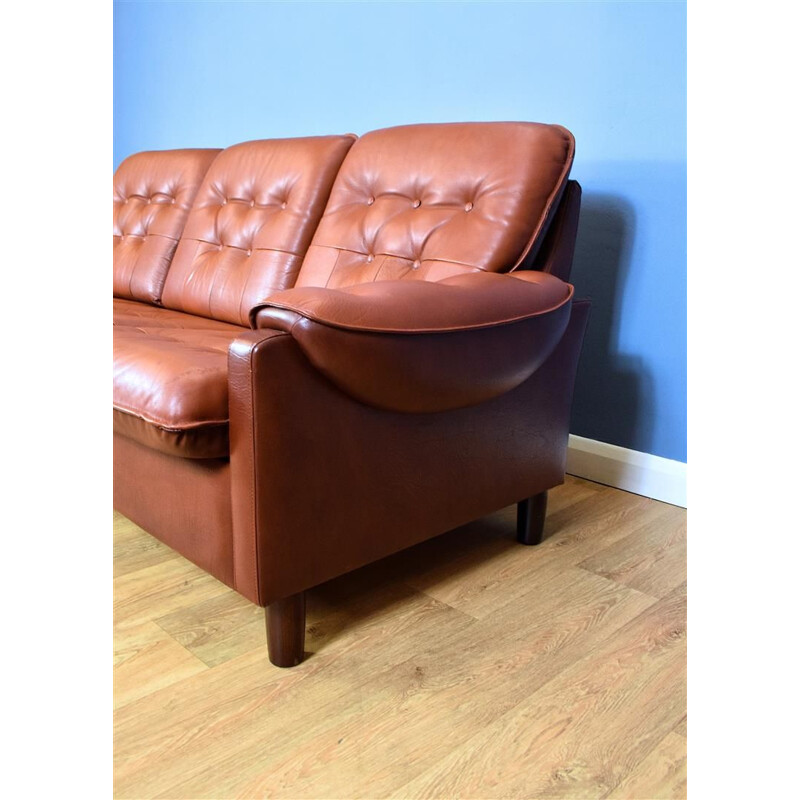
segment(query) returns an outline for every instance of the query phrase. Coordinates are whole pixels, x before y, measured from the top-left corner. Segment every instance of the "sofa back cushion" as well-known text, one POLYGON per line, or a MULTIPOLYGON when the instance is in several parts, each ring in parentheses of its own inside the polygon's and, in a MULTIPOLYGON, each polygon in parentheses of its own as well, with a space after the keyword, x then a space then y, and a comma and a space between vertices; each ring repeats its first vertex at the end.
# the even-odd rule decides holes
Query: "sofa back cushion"
POLYGON ((354 144, 339 172, 327 207, 299 273, 297 285, 338 287, 374 281, 406 278, 437 280, 460 273, 484 270, 494 272, 512 270, 537 246, 567 180, 574 153, 574 138, 561 126, 530 123, 489 123, 428 124, 404 126, 369 132, 354 144))
POLYGON ((163 300, 166 307, 241 325, 247 325, 250 308, 273 292, 293 286, 301 263, 323 211, 338 170, 355 137, 347 135, 245 142, 226 149, 216 159, 206 175, 189 216, 165 285, 163 300))
POLYGON ((121 163, 114 176, 113 271, 113 296, 156 304, 160 303, 167 272, 189 212, 206 171, 219 151, 214 149, 183 149, 165 151, 143 152, 132 155, 121 163))

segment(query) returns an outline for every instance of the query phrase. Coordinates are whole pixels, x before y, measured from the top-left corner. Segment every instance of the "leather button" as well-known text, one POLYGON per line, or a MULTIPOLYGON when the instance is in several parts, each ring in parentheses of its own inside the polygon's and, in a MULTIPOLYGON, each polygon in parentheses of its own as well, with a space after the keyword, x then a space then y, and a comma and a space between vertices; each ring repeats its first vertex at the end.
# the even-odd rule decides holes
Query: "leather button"
POLYGON ((287 207, 287 202, 285 201, 281 203, 281 207, 282 209, 286 209, 287 207))
POLYGON ((467 202, 464 208, 466 213, 473 209, 473 203, 471 202, 467 202))
POLYGON ((226 205, 228 201, 227 198, 223 198, 221 205, 226 205))
POLYGON ((374 254, 368 254, 367 257, 367 262, 372 262, 374 259, 374 254))
POLYGON ((176 198, 171 198, 171 204, 175 204, 176 202, 176 198))
POLYGON ((415 260, 413 263, 413 269, 419 269, 421 263, 419 260, 415 260))
POLYGON ((246 251, 246 255, 249 256, 251 256, 252 252, 251 248, 246 251))
POLYGON ((421 203, 422 202, 418 199, 415 199, 412 204, 414 208, 416 208, 420 207, 421 203))
POLYGON ((371 206, 375 201, 375 198, 372 196, 370 196, 367 201, 367 204, 371 206))
POLYGON ((250 206, 251 208, 255 206, 255 200, 251 200, 250 202, 250 206))

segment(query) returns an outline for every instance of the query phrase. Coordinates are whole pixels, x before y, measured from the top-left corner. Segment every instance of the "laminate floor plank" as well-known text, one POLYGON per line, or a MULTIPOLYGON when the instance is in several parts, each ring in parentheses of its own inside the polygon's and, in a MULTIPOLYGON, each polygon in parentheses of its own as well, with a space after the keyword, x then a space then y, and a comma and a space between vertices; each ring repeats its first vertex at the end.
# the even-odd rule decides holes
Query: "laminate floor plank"
POLYGON ((668 505, 664 515, 586 559, 579 564, 583 568, 656 597, 663 597, 685 580, 686 564, 686 513, 684 509, 668 505))
POLYGON ((584 657, 424 773, 397 792, 395 797, 554 798, 604 797, 635 771, 685 714, 685 592, 679 589, 653 605, 610 637, 603 645, 584 657))
POLYGON ((159 618, 182 608, 186 608, 201 601, 228 593, 230 589, 184 558, 175 558, 114 578, 114 612, 115 624, 119 627, 159 618))
POLYGON ((672 731, 657 746, 608 796, 612 800, 646 800, 650 798, 685 798, 687 794, 687 770, 686 739, 677 733, 672 731))
MULTIPOLYGON (((650 598, 606 581, 586 581, 578 569, 562 579, 560 595, 549 593, 515 625, 498 627, 495 622, 479 621, 469 629, 468 643, 462 633, 439 632, 434 645, 425 650, 411 651, 389 671, 363 685, 363 699, 333 714, 322 708, 324 719, 311 738, 300 732, 278 759, 252 766, 253 778, 242 785, 242 773, 235 775, 235 782, 222 788, 237 797, 259 797, 286 790, 298 798, 315 798, 324 782, 326 797, 337 798, 386 796, 398 786, 398 776, 420 771, 445 757, 453 748, 481 730, 573 661, 578 653, 601 643, 616 629, 653 603, 650 598), (361 770, 354 773, 333 769, 340 759, 360 762, 361 770)), ((195 794, 201 784, 183 784, 175 788, 179 794, 195 794)))
POLYGON ((151 536, 143 536, 140 528, 117 512, 114 512, 114 525, 115 529, 114 546, 114 578, 119 577, 146 567, 153 566, 167 560, 180 558, 179 554, 151 536))
POLYGON ((232 591, 208 599, 185 608, 181 608, 155 620, 156 624, 209 667, 214 667, 240 655, 264 646, 265 629, 264 610, 232 591))
MULTIPOLYGON (((115 652, 114 683, 115 708, 119 708, 135 700, 148 695, 165 686, 171 685, 207 669, 203 662, 152 623, 145 623, 155 629, 143 642, 141 627, 136 633, 139 640, 135 648, 126 643, 121 646, 127 651, 122 658, 115 652)), ((118 640, 125 641, 125 637, 118 635, 118 640)))
MULTIPOLYGON (((459 552, 457 542, 453 542, 450 557, 417 559, 418 568, 408 579, 409 585, 477 618, 483 618, 499 605, 522 591, 526 591, 538 577, 550 571, 568 568, 630 535, 636 541, 638 529, 651 522, 657 528, 671 507, 654 501, 613 491, 585 499, 552 514, 550 527, 558 532, 535 547, 522 547, 507 533, 513 521, 496 520, 497 514, 483 522, 483 526, 493 524, 503 532, 503 538, 479 545, 460 556, 452 556, 453 551, 459 552)), ((455 540, 457 532, 451 532, 448 536, 455 540)), ((479 532, 482 525, 474 524, 479 532)))
POLYGON ((550 494, 545 543, 532 549, 515 543, 515 506, 308 591, 306 661, 286 671, 269 664, 265 644, 263 612, 117 514, 115 523, 115 798, 174 798, 603 797, 685 797, 685 510, 570 477, 550 494))

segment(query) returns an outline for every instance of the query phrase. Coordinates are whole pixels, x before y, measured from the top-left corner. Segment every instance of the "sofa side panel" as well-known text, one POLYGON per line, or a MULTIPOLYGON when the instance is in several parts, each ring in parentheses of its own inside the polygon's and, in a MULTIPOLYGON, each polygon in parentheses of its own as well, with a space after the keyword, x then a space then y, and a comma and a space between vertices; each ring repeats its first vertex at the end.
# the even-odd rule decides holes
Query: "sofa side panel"
POLYGON ((482 405, 445 412, 414 414, 392 412, 369 407, 345 395, 312 367, 289 334, 247 333, 233 344, 230 355, 231 433, 231 470, 237 587, 263 605, 318 584, 557 485, 563 481, 574 376, 586 321, 586 305, 577 303, 563 339, 543 366, 519 387, 482 405))
POLYGON ((520 269, 530 269, 554 275, 564 281, 569 281, 574 255, 578 229, 582 192, 580 184, 574 180, 569 180, 557 210, 540 248, 533 259, 520 266, 520 269))
POLYGON ((235 588, 233 578, 230 467, 228 459, 189 459, 167 455, 116 433, 114 439, 114 508, 155 537, 227 585, 235 588))

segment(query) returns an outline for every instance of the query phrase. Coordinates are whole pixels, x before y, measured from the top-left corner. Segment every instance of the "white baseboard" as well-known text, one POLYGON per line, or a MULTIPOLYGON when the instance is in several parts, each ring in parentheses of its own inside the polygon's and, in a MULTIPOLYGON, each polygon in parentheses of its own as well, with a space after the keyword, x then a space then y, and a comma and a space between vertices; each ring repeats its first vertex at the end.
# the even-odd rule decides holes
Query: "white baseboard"
POLYGON ((567 455, 567 473, 686 508, 686 464, 661 457, 570 434, 567 455))

